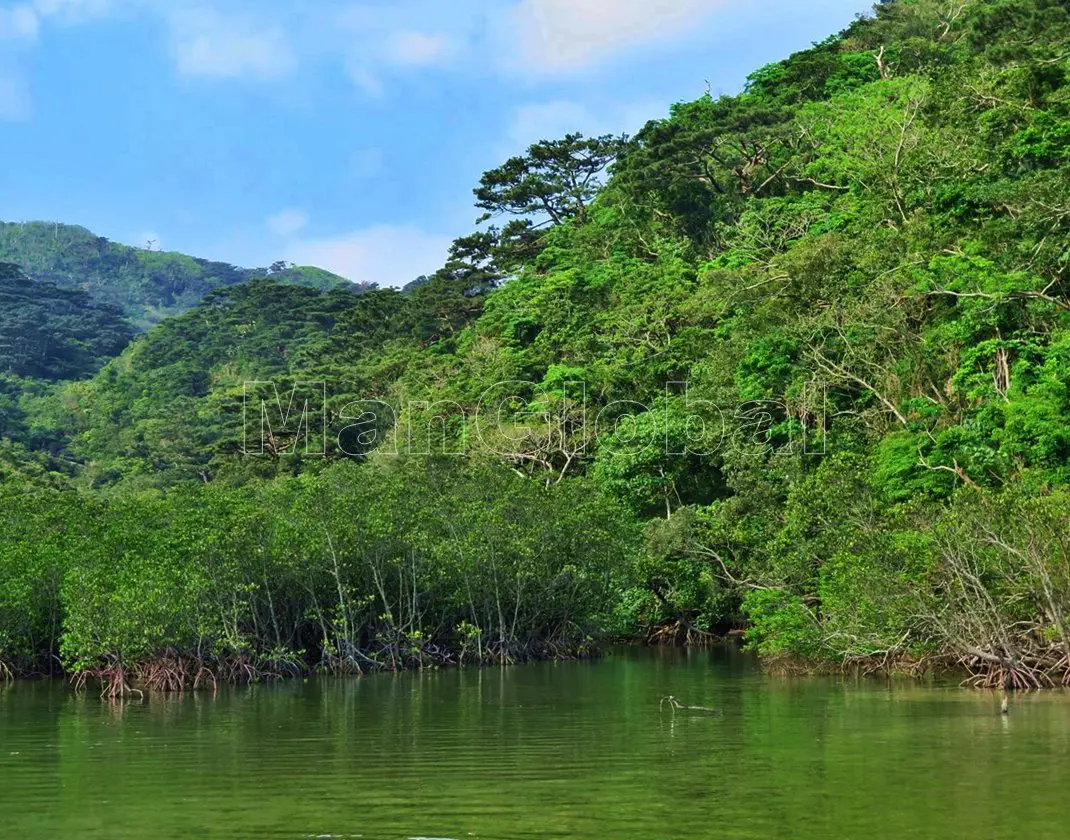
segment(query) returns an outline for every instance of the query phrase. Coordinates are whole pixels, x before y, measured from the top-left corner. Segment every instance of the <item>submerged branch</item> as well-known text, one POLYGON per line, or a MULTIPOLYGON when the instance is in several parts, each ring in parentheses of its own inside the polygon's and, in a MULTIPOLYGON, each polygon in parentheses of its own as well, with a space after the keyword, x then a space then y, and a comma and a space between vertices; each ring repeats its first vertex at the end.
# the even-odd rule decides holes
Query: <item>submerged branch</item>
POLYGON ((680 703, 674 696, 670 695, 662 698, 659 704, 659 710, 663 711, 666 702, 675 713, 675 710, 680 710, 697 711, 718 714, 723 714, 723 709, 700 706, 687 705, 680 703))

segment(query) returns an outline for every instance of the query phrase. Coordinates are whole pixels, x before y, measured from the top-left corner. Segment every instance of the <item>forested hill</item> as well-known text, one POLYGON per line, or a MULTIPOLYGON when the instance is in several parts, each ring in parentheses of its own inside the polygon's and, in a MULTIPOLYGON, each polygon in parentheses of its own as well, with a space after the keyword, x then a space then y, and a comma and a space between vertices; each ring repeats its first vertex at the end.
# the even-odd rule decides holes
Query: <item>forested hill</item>
POLYGON ((176 253, 130 247, 112 242, 81 227, 49 222, 11 223, 0 222, 0 261, 16 264, 32 279, 53 284, 59 288, 85 291, 96 301, 118 306, 137 327, 145 328, 165 318, 188 310, 214 289, 231 286, 270 275, 281 282, 321 289, 344 288, 351 286, 345 279, 317 268, 277 265, 272 268, 246 269, 176 253))
POLYGON ((93 303, 86 292, 61 289, 51 284, 31 281, 16 266, 0 262, 0 374, 53 381, 67 379, 80 379, 96 373, 105 362, 121 353, 135 334, 117 307, 93 303))
POLYGON ((737 626, 764 656, 911 669, 958 662, 982 680, 1036 686, 1070 678, 1070 12, 1064 0, 889 0, 830 39, 755 72, 740 95, 677 104, 633 138, 571 136, 542 142, 482 177, 475 202, 497 224, 456 241, 445 267, 402 292, 343 295, 258 281, 216 291, 186 315, 163 322, 88 380, 21 397, 16 410, 25 436, 8 455, 8 471, 93 492, 44 494, 7 515, 12 547, 0 554, 0 661, 47 661, 56 638, 68 668, 97 672, 185 656, 224 670, 235 663, 293 672, 298 649, 314 664, 340 671, 469 658, 492 662, 581 650, 601 632, 682 640, 737 626), (250 450, 242 413, 243 383, 268 379, 285 395, 297 383, 327 383, 328 455, 310 454, 300 411, 250 450))

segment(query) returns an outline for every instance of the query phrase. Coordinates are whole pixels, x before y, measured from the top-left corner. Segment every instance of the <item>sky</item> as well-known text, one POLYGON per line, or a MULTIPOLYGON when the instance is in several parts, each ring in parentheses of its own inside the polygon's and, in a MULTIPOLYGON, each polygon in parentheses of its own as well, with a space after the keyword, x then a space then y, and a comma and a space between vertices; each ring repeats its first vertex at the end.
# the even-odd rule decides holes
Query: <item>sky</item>
POLYGON ((116 241, 256 267, 283 260, 326 268, 354 280, 398 286, 440 267, 450 241, 476 229, 472 190, 483 173, 535 142, 568 134, 635 133, 647 120, 664 117, 673 102, 739 91, 749 73, 844 28, 872 3, 859 0, 31 0, 0 0, 0 220, 48 220, 80 225, 116 241))

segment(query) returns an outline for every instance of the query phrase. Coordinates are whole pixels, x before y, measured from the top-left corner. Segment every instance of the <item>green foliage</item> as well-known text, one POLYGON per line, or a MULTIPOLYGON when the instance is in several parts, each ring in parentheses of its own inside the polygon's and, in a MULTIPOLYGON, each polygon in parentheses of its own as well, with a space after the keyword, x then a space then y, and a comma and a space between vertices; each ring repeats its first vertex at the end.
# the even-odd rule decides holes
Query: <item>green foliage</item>
POLYGON ((750 622, 747 635, 747 644, 764 656, 773 657, 785 655, 819 658, 825 653, 820 628, 812 612, 807 607, 802 598, 774 590, 760 590, 749 593, 744 599, 742 606, 750 622))
POLYGON ((135 670, 182 657, 223 670, 236 660, 257 663, 260 670, 306 651, 310 665, 342 671, 403 667, 415 661, 442 662, 442 652, 464 650, 469 659, 507 661, 583 648, 598 616, 607 611, 629 538, 612 503, 578 482, 550 492, 507 471, 458 471, 453 464, 397 463, 379 468, 342 465, 321 475, 241 488, 191 485, 160 493, 138 493, 103 500, 62 493, 43 493, 32 499, 10 492, 2 498, 4 550, 0 557, 0 657, 25 669, 46 666, 57 645, 65 667, 76 674, 115 666, 135 670))
POLYGON ((282 263, 263 269, 240 269, 228 264, 199 259, 176 253, 151 250, 152 242, 145 249, 123 246, 93 234, 81 227, 42 222, 18 224, 0 222, 0 260, 19 264, 30 278, 65 289, 85 292, 93 301, 118 307, 140 329, 190 309, 212 290, 235 285, 270 275, 279 281, 320 289, 344 288, 349 282, 320 269, 289 266, 282 263))
POLYGON ((24 377, 83 378, 115 350, 103 345, 108 311, 80 296, 83 319, 50 326, 67 349, 0 378, 0 480, 49 487, 66 483, 96 491, 89 497, 52 495, 57 522, 69 513, 95 545, 76 558, 58 533, 37 558, 28 526, 12 519, 0 658, 29 663, 56 649, 56 614, 64 614, 62 653, 75 669, 179 653, 222 659, 304 650, 330 668, 401 667, 447 647, 472 662, 578 647, 597 628, 627 635, 721 630, 744 623, 758 652, 836 661, 935 654, 977 662, 1046 661, 1067 641, 1066 488, 1070 475, 1070 178, 1066 4, 1053 0, 888 0, 832 38, 754 73, 741 95, 678 103, 630 140, 571 136, 542 142, 485 175, 475 193, 480 208, 511 221, 456 240, 445 267, 399 291, 339 290, 330 275, 279 265, 260 272, 112 245, 77 229, 40 225, 0 227, 0 257, 19 261, 31 277, 123 307, 141 326, 169 316, 90 378, 51 386, 24 377), (243 454, 243 383, 270 381, 285 395, 301 382, 328 382, 328 417, 345 445, 320 458, 294 451, 300 424, 279 424, 266 458, 243 454), (446 452, 460 453, 451 466, 393 458, 412 439, 391 413, 446 452), (473 418, 493 403, 497 426, 479 429, 473 418))
POLYGON ((79 291, 66 291, 48 283, 35 283, 24 276, 17 266, 0 262, 0 371, 15 376, 48 380, 79 379, 92 375, 109 359, 118 355, 132 339, 133 332, 117 309, 108 305, 94 304, 86 293, 79 291))
POLYGON ((617 156, 625 141, 611 136, 586 138, 579 134, 571 134, 560 140, 539 142, 531 146, 525 156, 512 158, 500 167, 485 173, 475 193, 478 207, 487 211, 488 216, 505 213, 525 217, 546 215, 555 225, 571 219, 585 221, 588 206, 597 195, 601 184, 599 177, 617 156))

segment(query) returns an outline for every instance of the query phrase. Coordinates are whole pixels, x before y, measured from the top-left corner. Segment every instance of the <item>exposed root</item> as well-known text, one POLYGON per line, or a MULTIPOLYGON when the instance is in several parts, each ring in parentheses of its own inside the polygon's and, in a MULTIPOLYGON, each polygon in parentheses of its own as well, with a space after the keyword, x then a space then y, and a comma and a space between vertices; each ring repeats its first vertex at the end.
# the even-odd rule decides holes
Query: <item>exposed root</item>
MULTIPOLYGON (((116 664, 84 669, 70 675, 74 690, 84 691, 91 680, 101 683, 101 697, 115 699, 150 694, 177 694, 188 690, 217 689, 221 682, 244 685, 268 681, 298 678, 310 670, 302 652, 279 649, 257 654, 245 651, 213 659, 210 665, 198 656, 182 656, 172 652, 129 668, 116 664)), ((418 637, 395 633, 384 636, 373 636, 371 645, 365 649, 345 640, 335 640, 323 649, 316 671, 343 676, 359 676, 378 671, 398 671, 425 668, 457 667, 460 663, 460 654, 450 646, 418 637)), ((481 645, 480 655, 467 660, 477 665, 509 665, 531 661, 588 659, 600 655, 594 639, 578 636, 532 641, 502 639, 481 645)))
POLYGON ((1055 666, 1033 665, 1022 663, 978 663, 975 659, 963 658, 960 663, 970 673, 963 681, 963 685, 976 688, 993 689, 1000 688, 1011 691, 1028 691, 1046 688, 1054 688, 1061 684, 1066 686, 1069 673, 1065 668, 1065 663, 1058 663, 1064 666, 1060 672, 1055 666))
POLYGON ((865 656, 845 656, 841 663, 840 670, 844 675, 851 671, 858 676, 865 678, 880 676, 900 675, 915 678, 921 677, 933 670, 936 661, 930 657, 915 657, 902 651, 893 650, 865 656))
POLYGON ((1006 691, 1021 692, 1060 687, 1070 687, 1070 657, 1050 649, 1021 659, 1009 660, 980 650, 965 654, 936 653, 919 657, 895 650, 864 656, 847 656, 837 663, 830 660, 809 660, 801 657, 785 656, 763 658, 762 665, 771 673, 788 676, 801 676, 848 674, 864 677, 899 675, 915 678, 934 673, 965 674, 961 686, 989 690, 1001 689, 1006 691))
POLYGON ((128 682, 128 673, 122 665, 114 665, 105 667, 84 670, 72 676, 72 684, 76 690, 83 690, 90 679, 99 681, 101 687, 100 698, 110 700, 120 700, 137 695, 138 699, 143 699, 144 695, 142 691, 131 687, 128 682))
POLYGON ((791 655, 781 655, 779 656, 765 657, 761 660, 763 668, 769 673, 779 676, 811 676, 835 674, 840 671, 840 664, 825 660, 811 660, 791 655))
POLYGON ((190 678, 189 665, 187 661, 179 657, 166 657, 138 666, 136 672, 139 680, 154 692, 169 693, 178 693, 184 690, 190 678))
POLYGON ((258 658, 257 667, 261 679, 280 680, 290 678, 296 678, 302 675, 306 669, 298 654, 287 650, 273 650, 258 658))
POLYGON ((1058 667, 1062 675, 1060 682, 1061 686, 1066 687, 1070 687, 1070 654, 1069 654, 1061 660, 1058 667))
POLYGON ((379 671, 398 672, 404 670, 458 667, 463 664, 482 666, 508 666, 527 662, 552 660, 561 661, 595 658, 600 650, 591 638, 558 638, 526 642, 504 638, 481 642, 477 649, 465 644, 460 649, 424 639, 417 639, 392 632, 377 634, 365 649, 347 640, 338 639, 323 648, 323 656, 316 670, 341 675, 362 675, 379 671))
POLYGON ((250 662, 247 656, 243 654, 238 654, 222 660, 219 666, 219 676, 226 682, 238 684, 249 684, 260 682, 263 677, 254 664, 250 662))
POLYGON ((198 663, 198 667, 194 676, 193 687, 194 690, 199 690, 202 686, 206 686, 210 682, 214 693, 218 687, 218 681, 215 673, 203 663, 198 663))
POLYGON ((648 632, 647 643, 652 646, 709 648, 722 643, 723 639, 715 634, 703 631, 683 621, 677 620, 653 628, 648 632))
POLYGON ((6 682, 15 680, 15 675, 13 670, 4 660, 0 659, 0 682, 6 682))

